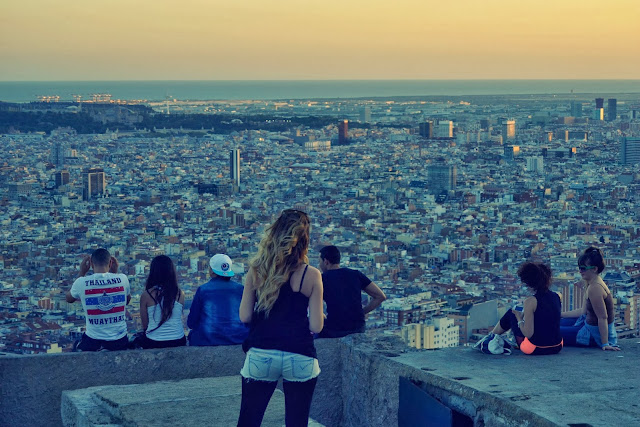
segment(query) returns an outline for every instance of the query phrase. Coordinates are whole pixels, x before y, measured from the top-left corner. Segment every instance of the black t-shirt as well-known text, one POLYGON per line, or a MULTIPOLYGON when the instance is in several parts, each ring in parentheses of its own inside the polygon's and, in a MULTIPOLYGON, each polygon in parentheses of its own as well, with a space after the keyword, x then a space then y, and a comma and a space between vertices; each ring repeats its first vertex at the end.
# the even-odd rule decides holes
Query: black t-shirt
POLYGON ((353 331, 364 328, 365 322, 363 309, 361 299, 361 293, 372 281, 359 271, 347 268, 340 268, 338 269, 325 271, 322 275, 324 290, 324 297, 327 307, 327 318, 325 322, 325 328, 336 331, 353 331))

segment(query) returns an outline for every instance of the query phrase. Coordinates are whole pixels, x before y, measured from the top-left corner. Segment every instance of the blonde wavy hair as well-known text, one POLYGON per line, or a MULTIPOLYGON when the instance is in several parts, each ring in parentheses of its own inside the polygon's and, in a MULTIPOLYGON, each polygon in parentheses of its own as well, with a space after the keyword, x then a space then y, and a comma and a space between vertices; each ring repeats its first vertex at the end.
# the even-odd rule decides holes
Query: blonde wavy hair
POLYGON ((307 255, 309 243, 310 221, 306 213, 291 208, 283 211, 277 220, 266 229, 265 235, 260 242, 256 256, 251 260, 250 265, 255 271, 261 283, 256 287, 257 303, 257 311, 263 311, 268 316, 279 295, 280 289, 288 280, 291 274, 300 264, 309 262, 307 255))

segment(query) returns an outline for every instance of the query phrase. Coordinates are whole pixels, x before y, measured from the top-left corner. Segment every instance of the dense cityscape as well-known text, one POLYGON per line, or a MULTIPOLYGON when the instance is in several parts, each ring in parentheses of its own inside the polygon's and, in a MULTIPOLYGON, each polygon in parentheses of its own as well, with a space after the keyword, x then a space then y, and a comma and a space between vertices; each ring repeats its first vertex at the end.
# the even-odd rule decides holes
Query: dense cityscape
POLYGON ((81 304, 66 303, 65 294, 77 276, 82 256, 105 246, 119 261, 120 271, 130 278, 133 298, 126 310, 130 334, 141 331, 138 304, 153 256, 168 254, 177 266, 180 286, 186 293, 185 316, 197 287, 208 280, 208 259, 215 253, 228 253, 240 282, 266 225, 286 207, 307 211, 312 219, 310 263, 317 266, 319 248, 333 243, 344 253, 343 265, 361 270, 386 292, 388 299, 366 319, 372 333, 400 335, 410 347, 429 349, 471 344, 495 325, 501 314, 527 296, 515 273, 525 260, 543 261, 552 267, 554 289, 563 294, 563 311, 571 310, 584 297, 577 272, 577 255, 591 244, 603 249, 608 267, 602 277, 614 293, 618 334, 621 338, 640 335, 639 253, 640 135, 640 99, 635 95, 574 95, 568 96, 492 96, 273 101, 189 101, 139 102, 135 106, 106 97, 64 103, 52 97, 28 104, 0 104, 2 112, 61 111, 68 115, 89 112, 91 119, 105 127, 104 133, 91 133, 71 125, 47 131, 22 131, 18 125, 0 135, 0 224, 0 267, 0 352, 22 354, 68 352, 86 324, 81 304), (219 128, 197 124, 190 128, 147 128, 141 102, 158 118, 224 116, 219 128))

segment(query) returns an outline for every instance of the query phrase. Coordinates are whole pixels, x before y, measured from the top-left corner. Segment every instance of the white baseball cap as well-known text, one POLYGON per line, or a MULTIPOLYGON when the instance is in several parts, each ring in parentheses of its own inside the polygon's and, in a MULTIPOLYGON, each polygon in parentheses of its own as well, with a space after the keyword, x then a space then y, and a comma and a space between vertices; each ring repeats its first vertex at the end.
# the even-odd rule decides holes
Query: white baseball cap
POLYGON ((234 276, 234 272, 231 268, 233 262, 227 255, 223 254, 217 254, 210 258, 210 266, 213 272, 217 275, 226 277, 230 277, 234 276))

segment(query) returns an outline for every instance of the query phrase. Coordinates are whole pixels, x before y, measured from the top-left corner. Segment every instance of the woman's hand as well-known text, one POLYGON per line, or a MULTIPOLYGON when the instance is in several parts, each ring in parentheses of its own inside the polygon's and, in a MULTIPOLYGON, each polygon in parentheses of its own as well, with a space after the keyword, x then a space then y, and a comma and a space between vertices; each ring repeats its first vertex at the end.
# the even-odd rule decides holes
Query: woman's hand
POLYGON ((621 348, 608 345, 604 345, 602 348, 603 351, 621 351, 621 348))
POLYGON ((524 316, 523 312, 513 309, 511 309, 511 311, 515 316, 517 318, 518 322, 522 321, 522 320, 524 316))

